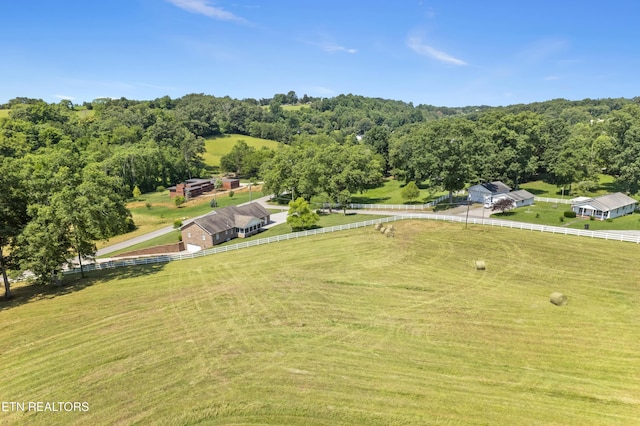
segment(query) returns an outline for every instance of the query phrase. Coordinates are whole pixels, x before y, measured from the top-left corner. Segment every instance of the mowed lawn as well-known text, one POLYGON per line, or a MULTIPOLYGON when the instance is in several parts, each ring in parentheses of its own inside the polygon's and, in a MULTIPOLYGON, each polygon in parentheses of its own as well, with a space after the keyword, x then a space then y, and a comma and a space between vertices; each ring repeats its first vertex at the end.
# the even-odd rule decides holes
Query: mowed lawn
POLYGON ((258 149, 265 146, 271 149, 276 149, 281 144, 275 141, 248 136, 235 134, 218 137, 205 139, 205 147, 206 151, 203 155, 203 159, 208 166, 220 167, 220 158, 224 155, 228 154, 236 143, 241 140, 245 141, 248 145, 258 149))
POLYGON ((640 245, 515 230, 422 221, 395 222, 396 238, 388 238, 369 228, 316 236, 164 265, 122 269, 91 276, 78 286, 48 291, 28 299, 28 293, 16 287, 16 300, 0 304, 0 360, 3 370, 0 392, 3 401, 88 401, 88 413, 32 413, 0 412, 0 423, 45 425, 56 424, 355 424, 640 424, 640 293, 638 289, 640 245), (569 297, 569 305, 559 308, 548 302, 552 291, 561 291, 569 297), (476 271, 474 260, 485 260, 487 271, 476 271))

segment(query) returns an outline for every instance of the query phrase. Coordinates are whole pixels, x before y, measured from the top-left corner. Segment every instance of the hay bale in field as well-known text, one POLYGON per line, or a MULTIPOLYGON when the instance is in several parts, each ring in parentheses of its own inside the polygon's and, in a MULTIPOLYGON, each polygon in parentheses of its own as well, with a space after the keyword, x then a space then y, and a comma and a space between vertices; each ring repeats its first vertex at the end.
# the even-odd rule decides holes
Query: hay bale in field
POLYGON ((384 226, 383 225, 380 229, 380 232, 384 234, 384 232, 385 232, 387 228, 384 226))
POLYGON ((395 230, 394 226, 392 223, 388 228, 393 231, 394 230, 395 230))
POLYGON ((377 231, 379 231, 382 226, 382 224, 380 223, 378 223, 374 225, 374 229, 377 231))
POLYGON ((393 230, 389 230, 389 228, 386 233, 385 231, 385 235, 388 237, 393 237, 395 236, 395 232, 393 230))
POLYGON ((553 292, 550 296, 550 302, 553 304, 557 306, 563 306, 567 304, 568 304, 568 300, 567 296, 559 292, 553 292))
POLYGON ((476 270, 486 270, 486 264, 484 260, 476 260, 475 262, 476 270))

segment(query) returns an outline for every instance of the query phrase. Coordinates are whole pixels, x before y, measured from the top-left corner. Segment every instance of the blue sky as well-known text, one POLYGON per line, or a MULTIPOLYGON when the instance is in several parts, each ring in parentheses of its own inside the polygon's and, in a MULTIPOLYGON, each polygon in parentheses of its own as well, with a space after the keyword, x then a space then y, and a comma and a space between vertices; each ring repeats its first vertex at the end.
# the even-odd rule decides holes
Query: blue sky
POLYGON ((192 92, 237 98, 266 98, 293 90, 299 95, 329 97, 345 93, 442 106, 505 105, 561 98, 572 99, 640 96, 640 24, 640 0, 581 1, 451 0, 341 0, 0 0, 0 103, 19 96, 40 98, 52 103, 64 98, 79 103, 101 97, 151 99, 167 95, 176 98, 192 92))

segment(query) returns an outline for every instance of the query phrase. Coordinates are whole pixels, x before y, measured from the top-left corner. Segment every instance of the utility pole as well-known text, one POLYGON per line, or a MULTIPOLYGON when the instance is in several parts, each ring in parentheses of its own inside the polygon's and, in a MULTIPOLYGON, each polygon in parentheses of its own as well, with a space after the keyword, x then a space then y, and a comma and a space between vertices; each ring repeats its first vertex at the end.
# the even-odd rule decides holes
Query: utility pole
POLYGON ((467 207, 466 216, 465 225, 465 229, 467 229, 468 225, 468 221, 470 205, 470 195, 468 195, 467 200, 467 207))

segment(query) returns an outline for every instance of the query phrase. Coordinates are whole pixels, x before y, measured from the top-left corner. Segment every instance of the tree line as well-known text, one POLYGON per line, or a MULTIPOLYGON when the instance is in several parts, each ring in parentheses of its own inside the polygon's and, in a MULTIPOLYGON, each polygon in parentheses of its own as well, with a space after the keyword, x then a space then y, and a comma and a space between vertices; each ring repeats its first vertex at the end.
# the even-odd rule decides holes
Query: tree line
POLYGON ((0 179, 2 183, 0 194, 0 269, 30 269, 42 283, 58 280, 63 263, 95 254, 95 241, 126 231, 134 226, 124 204, 135 188, 147 193, 192 177, 210 177, 211 169, 203 162, 204 139, 230 133, 259 137, 282 142, 279 150, 255 149, 241 142, 221 160, 221 169, 239 175, 264 179, 266 190, 275 193, 288 192, 307 199, 317 195, 334 202, 343 202, 355 192, 379 183, 384 176, 422 184, 452 192, 481 181, 502 180, 514 186, 538 176, 559 186, 580 185, 585 188, 594 185, 600 173, 611 174, 628 193, 637 193, 640 183, 640 99, 557 100, 504 107, 472 106, 454 108, 423 105, 347 94, 329 98, 298 97, 293 91, 266 99, 236 99, 193 93, 174 100, 167 96, 153 100, 97 99, 78 106, 67 100, 51 104, 38 99, 14 98, 1 107, 10 111, 0 119, 0 179))

